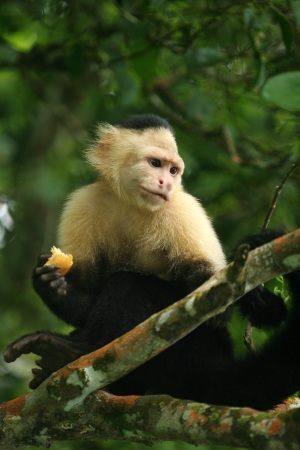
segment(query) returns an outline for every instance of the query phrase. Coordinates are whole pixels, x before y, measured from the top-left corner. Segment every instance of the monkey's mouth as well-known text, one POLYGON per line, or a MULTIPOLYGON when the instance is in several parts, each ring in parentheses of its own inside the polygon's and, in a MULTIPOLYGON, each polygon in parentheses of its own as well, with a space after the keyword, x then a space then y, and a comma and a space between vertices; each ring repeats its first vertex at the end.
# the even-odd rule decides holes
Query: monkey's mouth
POLYGON ((141 190, 147 194, 154 197, 163 199, 164 201, 168 201, 168 199, 166 195, 164 194, 151 191, 141 186, 140 185, 141 190))
POLYGON ((163 200, 167 201, 167 199, 165 195, 164 194, 154 193, 152 191, 152 194, 162 198, 163 200))

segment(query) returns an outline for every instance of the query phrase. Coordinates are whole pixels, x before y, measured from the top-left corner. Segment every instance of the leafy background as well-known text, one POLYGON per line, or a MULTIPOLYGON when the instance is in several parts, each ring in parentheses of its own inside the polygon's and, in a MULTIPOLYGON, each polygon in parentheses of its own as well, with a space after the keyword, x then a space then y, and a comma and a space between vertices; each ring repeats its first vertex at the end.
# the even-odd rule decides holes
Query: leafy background
MULTIPOLYGON (((241 236, 258 231, 262 225, 276 186, 299 156, 300 66, 300 1, 230 1, 226 0, 196 1, 136 0, 132 1, 90 0, 9 0, 0 3, 0 298, 1 327, 0 332, 0 350, 22 334, 40 329, 66 331, 66 327, 48 311, 31 288, 31 273, 38 255, 49 250, 56 240, 56 226, 61 209, 67 195, 76 188, 94 180, 95 175, 83 161, 82 151, 93 136, 97 121, 114 123, 133 113, 153 112, 167 118, 176 130, 179 149, 186 163, 184 183, 188 191, 200 199, 213 219, 215 226, 227 252, 234 247, 241 236)), ((291 230, 300 226, 299 194, 300 175, 298 170, 285 186, 270 226, 291 230)), ((0 360, 0 398, 5 401, 26 392, 34 357, 29 356, 8 366, 0 360)), ((84 448, 118 449, 143 448, 140 444, 108 443, 84 443, 84 448)), ((243 324, 236 317, 231 328, 239 344, 242 340, 243 324)), ((67 442, 53 445, 53 449, 82 449, 82 443, 67 442)), ((161 447, 168 450, 184 449, 185 444, 166 443, 161 447)))

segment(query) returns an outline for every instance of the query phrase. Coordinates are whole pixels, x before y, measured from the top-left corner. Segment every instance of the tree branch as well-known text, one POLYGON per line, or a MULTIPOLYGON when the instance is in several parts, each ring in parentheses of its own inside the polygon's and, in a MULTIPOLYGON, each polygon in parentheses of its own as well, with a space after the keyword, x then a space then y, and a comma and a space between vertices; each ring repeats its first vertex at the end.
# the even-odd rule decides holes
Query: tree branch
MULTIPOLYGON (((53 440, 73 438, 75 431, 80 434, 84 421, 81 413, 99 408, 97 393, 85 402, 87 396, 98 389, 109 384, 128 373, 186 335, 206 320, 223 311, 231 304, 247 292, 262 283, 281 274, 285 274, 300 268, 300 228, 294 232, 279 238, 249 253, 245 245, 239 252, 234 262, 214 276, 184 299, 154 315, 131 331, 106 346, 71 363, 50 376, 36 391, 7 403, 2 404, 0 419, 0 436, 1 448, 21 448, 25 445, 41 445, 43 438, 46 443, 53 440)), ((80 438, 94 433, 94 438, 98 439, 105 426, 109 431, 109 437, 116 439, 120 432, 118 420, 105 413, 103 428, 96 429, 86 421, 80 438)), ((199 424, 199 412, 205 406, 188 402, 179 402, 178 405, 185 405, 187 418, 194 410, 199 424)), ((147 396, 138 401, 135 397, 126 397, 125 400, 118 400, 120 410, 124 415, 124 405, 131 401, 138 406, 150 401, 147 396)), ((140 430, 140 440, 147 441, 148 425, 143 424, 142 409, 138 416, 142 423, 133 430, 140 430)), ((173 435, 168 433, 168 420, 172 421, 172 417, 167 415, 160 423, 167 439, 173 439, 173 435)), ((104 396, 107 408, 111 408, 115 398, 104 394, 98 394, 104 396)), ((122 439, 131 437, 139 439, 135 433, 126 435, 122 434, 122 439)), ((218 417, 222 417, 227 408, 216 408, 217 412, 223 411, 218 417)), ((150 434, 151 439, 158 436, 154 427, 150 434)), ((180 439, 189 441, 183 431, 180 439)), ((165 396, 157 398, 164 404, 165 396)), ((103 432, 101 439, 106 439, 108 435, 103 432)), ((202 434, 198 435, 198 443, 202 438, 202 434)), ((150 416, 147 409, 147 421, 150 416)), ((268 430, 270 425, 265 424, 268 430)))
POLYGON ((273 448, 288 449, 296 448, 300 441, 300 409, 294 409, 283 412, 259 412, 249 408, 233 408, 196 403, 186 400, 178 400, 166 395, 138 397, 134 396, 118 397, 103 391, 97 391, 89 396, 85 402, 72 411, 66 411, 61 403, 49 398, 47 403, 41 402, 30 404, 28 395, 4 404, 0 410, 0 419, 3 424, 1 436, 1 450, 8 450, 42 445, 48 448, 54 441, 73 440, 124 440, 129 439, 134 442, 141 442, 151 445, 163 440, 178 440, 197 445, 221 445, 261 450, 273 448))

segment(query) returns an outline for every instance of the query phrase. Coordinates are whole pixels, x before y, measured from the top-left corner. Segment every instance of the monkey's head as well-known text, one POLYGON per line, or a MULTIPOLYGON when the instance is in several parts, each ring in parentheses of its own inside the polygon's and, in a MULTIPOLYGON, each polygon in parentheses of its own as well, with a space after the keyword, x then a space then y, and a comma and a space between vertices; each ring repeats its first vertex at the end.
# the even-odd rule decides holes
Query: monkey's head
POLYGON ((181 178, 184 168, 184 164, 178 152, 173 130, 166 120, 153 115, 141 115, 131 117, 115 126, 104 124, 99 124, 99 139, 96 146, 92 147, 87 154, 87 158, 100 174, 102 179, 122 201, 141 208, 154 211, 171 201, 175 189, 181 187, 181 178))

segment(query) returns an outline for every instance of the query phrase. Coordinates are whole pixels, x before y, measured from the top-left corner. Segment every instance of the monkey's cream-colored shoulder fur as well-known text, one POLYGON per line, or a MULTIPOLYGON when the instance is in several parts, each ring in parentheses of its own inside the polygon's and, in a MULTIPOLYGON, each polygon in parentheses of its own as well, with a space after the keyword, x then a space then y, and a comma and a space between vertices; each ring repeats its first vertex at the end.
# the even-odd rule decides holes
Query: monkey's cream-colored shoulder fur
POLYGON ((95 183, 84 187, 74 192, 67 202, 62 214, 58 232, 59 236, 59 245, 62 250, 73 255, 74 263, 93 264, 98 254, 104 253, 117 269, 121 269, 125 259, 132 262, 127 269, 156 273, 158 262, 165 257, 165 262, 159 270, 164 272, 183 263, 208 261, 216 272, 225 266, 225 258, 220 244, 209 218, 200 203, 193 197, 185 192, 180 186, 176 188, 172 199, 156 211, 144 211, 124 203, 113 194, 102 183, 95 183))
POLYGON ((62 250, 72 254, 74 259, 75 264, 79 261, 87 261, 94 262, 95 254, 95 246, 102 242, 102 229, 105 219, 101 213, 101 203, 104 196, 98 183, 95 183, 81 188, 71 194, 64 207, 60 220, 58 231, 58 245, 62 250))
POLYGON ((226 259, 222 247, 209 217, 199 201, 191 195, 180 189, 176 194, 172 200, 173 204, 169 216, 170 228, 172 245, 171 248, 171 259, 179 258, 180 260, 191 261, 205 261, 209 262, 214 270, 218 271, 226 266, 226 259))

